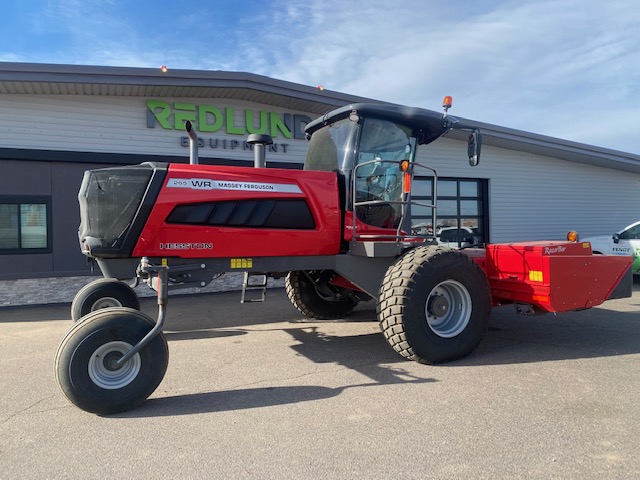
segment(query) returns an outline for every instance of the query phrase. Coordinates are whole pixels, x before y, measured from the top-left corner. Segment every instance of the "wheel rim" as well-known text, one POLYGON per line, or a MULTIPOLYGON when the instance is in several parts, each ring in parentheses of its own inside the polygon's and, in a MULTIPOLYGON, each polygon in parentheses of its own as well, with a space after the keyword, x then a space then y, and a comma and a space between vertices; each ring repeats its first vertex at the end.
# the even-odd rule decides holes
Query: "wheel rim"
POLYGON ((90 311, 94 311, 107 308, 116 307, 123 307, 122 303, 114 297, 102 297, 93 303, 90 311))
POLYGON ((472 311, 472 303, 471 296, 466 288, 459 282, 452 280, 447 280, 437 285, 428 295, 425 307, 426 318, 429 328, 437 335, 443 338, 451 338, 457 336, 467 327, 472 311))
POLYGON ((122 388, 131 383, 137 376, 140 370, 141 362, 139 354, 134 355, 131 359, 119 368, 115 364, 122 356, 132 348, 130 344, 125 342, 117 341, 105 344, 94 351, 90 358, 88 365, 88 373, 92 381, 99 387, 110 390, 122 388))

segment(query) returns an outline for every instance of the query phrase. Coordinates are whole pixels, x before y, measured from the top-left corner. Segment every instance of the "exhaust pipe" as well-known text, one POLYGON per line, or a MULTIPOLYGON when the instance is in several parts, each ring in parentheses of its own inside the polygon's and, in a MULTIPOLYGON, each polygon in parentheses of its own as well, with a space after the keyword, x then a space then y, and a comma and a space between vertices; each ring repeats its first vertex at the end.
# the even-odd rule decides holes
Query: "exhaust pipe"
POLYGON ((186 121, 185 127, 187 132, 189 136, 189 152, 190 164, 199 164, 198 147, 198 138, 196 133, 190 121, 186 121))
POLYGON ((273 141, 272 137, 266 134, 250 134, 247 138, 246 142, 254 146, 254 168, 266 168, 266 145, 272 145, 273 141))

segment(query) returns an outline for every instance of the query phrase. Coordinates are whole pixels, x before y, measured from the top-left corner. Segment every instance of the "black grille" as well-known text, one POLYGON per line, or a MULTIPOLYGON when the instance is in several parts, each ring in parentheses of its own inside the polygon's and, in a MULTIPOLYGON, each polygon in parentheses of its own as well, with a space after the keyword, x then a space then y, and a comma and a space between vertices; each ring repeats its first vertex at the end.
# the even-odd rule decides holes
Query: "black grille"
POLYGON ((132 221, 139 207, 153 172, 151 168, 134 168, 128 168, 95 170, 86 172, 83 186, 79 195, 81 215, 80 237, 89 236, 99 238, 103 247, 114 247, 121 241, 132 221))
POLYGON ((103 168, 86 172, 78 195, 81 221, 78 233, 82 251, 86 253, 84 242, 88 241, 91 246, 91 255, 97 257, 109 257, 128 256, 134 247, 157 197, 166 174, 167 164, 147 163, 136 166, 103 168))

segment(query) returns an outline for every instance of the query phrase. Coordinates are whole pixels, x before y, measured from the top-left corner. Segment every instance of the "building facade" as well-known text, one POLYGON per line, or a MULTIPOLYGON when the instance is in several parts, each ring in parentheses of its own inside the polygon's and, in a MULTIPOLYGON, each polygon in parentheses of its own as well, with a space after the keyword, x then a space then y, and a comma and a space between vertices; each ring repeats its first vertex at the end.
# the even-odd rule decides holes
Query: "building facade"
MULTIPOLYGON (((184 123, 190 120, 198 132, 200 163, 253 166, 253 151, 245 139, 251 133, 268 133, 275 142, 266 150, 269 167, 301 168, 306 149, 303 129, 308 121, 345 104, 377 101, 244 73, 193 71, 157 71, 151 69, 0 63, 0 280, 88 275, 90 269, 78 247, 77 232, 79 221, 77 194, 84 170, 106 166, 134 164, 151 161, 188 163, 189 145, 184 123)), ((438 231, 466 229, 475 233, 481 243, 563 238, 568 229, 578 230, 583 236, 613 232, 640 218, 634 200, 640 197, 640 156, 613 151, 472 121, 484 134, 481 165, 470 168, 466 158, 466 136, 454 131, 418 152, 418 161, 431 166, 438 172, 438 231)), ((432 179, 427 176, 415 180, 414 193, 425 200, 432 200, 432 179)))

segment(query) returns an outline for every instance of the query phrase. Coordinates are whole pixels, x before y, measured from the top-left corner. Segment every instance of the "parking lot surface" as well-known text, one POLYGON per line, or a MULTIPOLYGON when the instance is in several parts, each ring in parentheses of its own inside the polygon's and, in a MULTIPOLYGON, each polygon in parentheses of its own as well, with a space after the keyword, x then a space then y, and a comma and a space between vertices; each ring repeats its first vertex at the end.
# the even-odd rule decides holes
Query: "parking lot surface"
MULTIPOLYGON (((340 321, 307 321, 290 305, 282 289, 269 290, 266 303, 239 304, 239 292, 171 297, 165 333, 170 349, 169 369, 158 389, 139 409, 105 418, 87 413, 69 403, 55 384, 53 365, 57 345, 70 324, 69 305, 0 309, 0 479, 39 478, 82 479, 113 478, 383 479, 468 478, 640 478, 640 283, 636 280, 633 298, 608 302, 598 308, 569 314, 527 317, 517 315, 511 306, 494 309, 488 334, 477 350, 464 359, 439 366, 426 366, 401 359, 385 342, 378 329, 373 302, 362 304, 350 318, 340 321)), ((142 299, 142 310, 155 317, 155 299, 142 299)))

